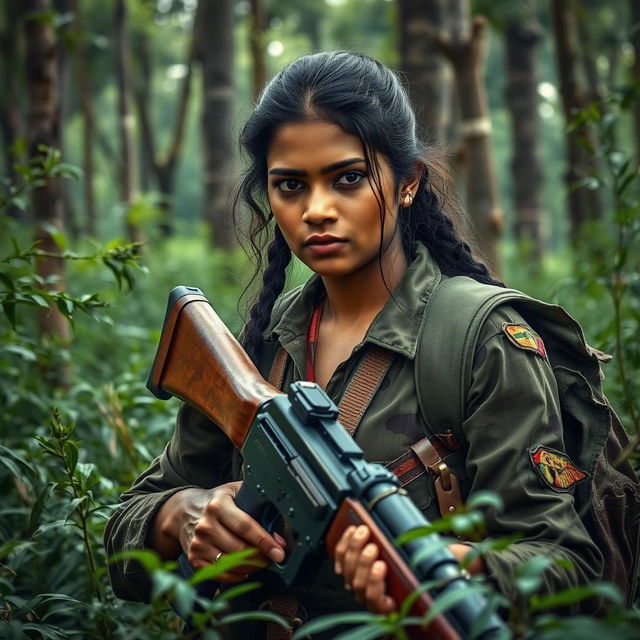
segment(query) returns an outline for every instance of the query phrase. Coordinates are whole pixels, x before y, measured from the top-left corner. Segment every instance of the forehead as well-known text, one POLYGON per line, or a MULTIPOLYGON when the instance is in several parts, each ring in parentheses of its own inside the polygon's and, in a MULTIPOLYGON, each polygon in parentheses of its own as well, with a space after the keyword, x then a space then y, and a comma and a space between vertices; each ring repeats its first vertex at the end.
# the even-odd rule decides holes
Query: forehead
POLYGON ((323 166, 342 159, 356 157, 364 157, 362 141, 356 136, 345 131, 338 125, 330 122, 313 120, 289 123, 282 125, 275 130, 267 156, 267 167, 279 166, 296 168, 302 165, 310 166, 314 165, 323 166))

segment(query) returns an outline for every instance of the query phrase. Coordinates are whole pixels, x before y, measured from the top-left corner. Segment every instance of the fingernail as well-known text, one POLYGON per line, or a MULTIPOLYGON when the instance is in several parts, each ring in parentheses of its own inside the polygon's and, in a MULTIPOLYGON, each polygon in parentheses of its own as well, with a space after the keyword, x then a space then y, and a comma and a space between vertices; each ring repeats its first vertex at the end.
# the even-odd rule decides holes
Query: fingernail
POLYGON ((362 539, 365 538, 368 532, 368 528, 366 526, 362 525, 363 526, 359 526, 355 534, 355 535, 358 539, 362 539))
POLYGON ((287 546, 286 545, 286 541, 279 533, 275 532, 274 531, 273 536, 273 537, 276 541, 279 544, 283 547, 287 546))
POLYGON ((283 550, 279 548, 275 547, 269 550, 269 557, 275 562, 280 563, 284 560, 285 556, 285 554, 283 550))
POLYGON ((334 565, 334 572, 339 575, 342 573, 342 569, 340 563, 336 562, 334 565))

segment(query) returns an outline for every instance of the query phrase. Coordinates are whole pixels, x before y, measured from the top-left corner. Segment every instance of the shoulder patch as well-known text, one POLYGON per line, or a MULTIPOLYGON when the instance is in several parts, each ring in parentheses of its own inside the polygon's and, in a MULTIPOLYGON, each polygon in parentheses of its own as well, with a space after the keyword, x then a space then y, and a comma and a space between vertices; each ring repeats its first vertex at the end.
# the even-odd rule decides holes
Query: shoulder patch
POLYGON ((546 356, 546 350, 542 340, 529 326, 522 324, 503 323, 502 329, 512 343, 519 348, 531 351, 542 357, 546 356))
POLYGON ((589 474, 575 466, 571 460, 566 454, 551 448, 540 445, 534 449, 528 449, 531 462, 535 470, 544 483, 555 491, 562 492, 567 492, 575 485, 589 477, 589 474))

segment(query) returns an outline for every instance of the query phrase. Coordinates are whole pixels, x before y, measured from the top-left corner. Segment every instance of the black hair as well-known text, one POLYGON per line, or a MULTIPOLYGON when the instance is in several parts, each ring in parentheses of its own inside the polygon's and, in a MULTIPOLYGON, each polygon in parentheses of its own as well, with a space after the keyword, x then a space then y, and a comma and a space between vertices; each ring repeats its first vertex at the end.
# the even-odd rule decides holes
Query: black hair
POLYGON ((244 127, 240 140, 242 149, 248 156, 249 164, 236 195, 234 216, 242 201, 252 214, 249 228, 243 236, 248 240, 256 263, 256 276, 263 272, 264 245, 272 238, 267 253, 268 264, 263 275, 263 286, 251 310, 243 338, 244 347, 255 362, 259 358, 264 332, 269 323, 275 300, 284 288, 291 252, 274 222, 267 198, 267 154, 276 129, 283 124, 307 120, 321 120, 336 124, 361 140, 371 182, 379 202, 383 225, 386 208, 382 191, 377 153, 384 155, 392 169, 397 189, 401 181, 415 174, 416 166, 425 167, 413 203, 409 208, 400 208, 398 222, 403 248, 409 262, 413 259, 415 241, 423 241, 445 275, 467 275, 481 282, 498 285, 503 284, 494 279, 485 265, 473 257, 470 247, 458 234, 451 219, 443 209, 447 192, 438 187, 447 181, 438 162, 441 154, 426 147, 417 137, 415 115, 407 95, 396 74, 375 59, 360 53, 341 51, 319 53, 302 57, 282 69, 266 86, 253 113, 244 127))

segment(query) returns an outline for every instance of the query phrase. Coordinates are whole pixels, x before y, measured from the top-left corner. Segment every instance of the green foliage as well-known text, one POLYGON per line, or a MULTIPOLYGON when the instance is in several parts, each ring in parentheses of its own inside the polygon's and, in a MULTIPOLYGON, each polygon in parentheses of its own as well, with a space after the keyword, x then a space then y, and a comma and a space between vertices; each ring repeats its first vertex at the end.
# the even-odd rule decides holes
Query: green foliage
MULTIPOLYGON (((130 484, 167 439, 175 406, 157 401, 144 390, 144 379, 157 338, 169 285, 159 277, 157 301, 141 301, 143 326, 123 325, 125 296, 130 296, 139 275, 145 273, 140 246, 109 241, 103 248, 91 243, 87 250, 76 250, 67 237, 57 231, 54 237, 60 252, 45 253, 25 235, 28 230, 5 215, 7 208, 25 208, 30 191, 47 179, 76 175, 56 151, 47 150, 42 161, 21 168, 19 186, 7 183, 0 210, 0 220, 6 232, 0 240, 0 370, 3 382, 0 394, 3 411, 0 420, 0 489, 4 497, 0 512, 0 638, 179 638, 182 626, 166 604, 172 600, 183 613, 198 601, 193 596, 193 584, 177 579, 163 563, 153 567, 154 601, 151 605, 127 604, 115 598, 108 582, 102 538, 105 520, 121 489, 130 484), (58 308, 76 330, 73 342, 61 344, 39 335, 34 311, 58 308), (56 281, 45 281, 36 274, 36 261, 44 256, 65 260, 71 288, 62 291, 56 281), (69 372, 64 384, 56 375, 61 366, 69 372)), ((196 628, 215 619, 218 626, 233 622, 226 603, 235 593, 231 589, 226 598, 203 604, 196 628)), ((202 260, 191 270, 201 278, 204 265, 212 261, 218 270, 230 260, 220 254, 211 259, 198 254, 202 260)), ((237 302, 237 286, 232 295, 211 276, 210 285, 226 296, 228 308, 237 302)), ((170 248, 153 266, 162 265, 170 278, 170 248)), ((219 638, 221 634, 212 627, 202 637, 219 638)), ((176 277, 188 277, 183 266, 175 265, 176 277)))

